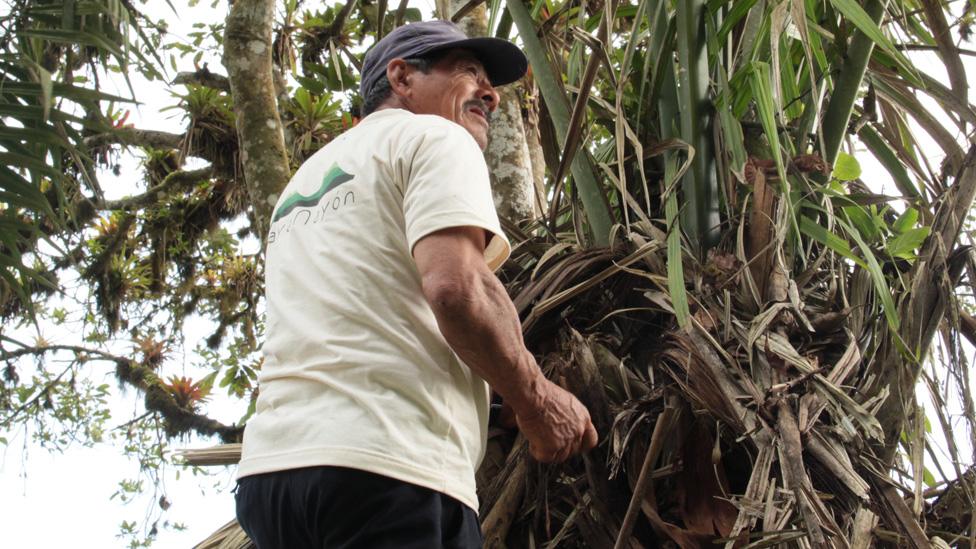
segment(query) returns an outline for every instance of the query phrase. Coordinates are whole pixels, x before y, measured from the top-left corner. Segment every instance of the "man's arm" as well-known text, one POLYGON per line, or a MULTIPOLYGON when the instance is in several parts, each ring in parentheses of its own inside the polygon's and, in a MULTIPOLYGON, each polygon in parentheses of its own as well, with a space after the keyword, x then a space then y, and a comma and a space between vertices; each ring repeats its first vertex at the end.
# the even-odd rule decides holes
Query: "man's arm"
POLYGON ((485 234, 482 229, 473 227, 455 227, 435 232, 420 239, 414 247, 413 254, 422 278, 423 292, 435 315, 440 330, 451 347, 470 368, 488 382, 514 410, 520 429, 529 441, 531 454, 540 461, 561 462, 575 453, 593 448, 597 441, 597 434, 585 407, 572 395, 544 377, 531 353, 525 348, 517 313, 502 284, 484 262, 485 234))

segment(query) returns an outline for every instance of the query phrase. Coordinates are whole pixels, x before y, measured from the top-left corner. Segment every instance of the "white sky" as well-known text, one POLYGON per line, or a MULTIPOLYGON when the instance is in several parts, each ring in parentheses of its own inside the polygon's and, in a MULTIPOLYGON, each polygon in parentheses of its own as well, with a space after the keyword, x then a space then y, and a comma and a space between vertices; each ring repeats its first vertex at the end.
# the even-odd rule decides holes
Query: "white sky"
MULTIPOLYGON (((63 454, 51 454, 19 438, 13 438, 5 449, 0 451, 0 547, 121 547, 126 543, 117 537, 121 520, 138 521, 141 527, 157 496, 150 495, 127 504, 109 500, 120 479, 138 477, 137 465, 121 455, 118 448, 104 444, 93 448, 72 447, 63 454)), ((178 532, 161 528, 153 548, 185 548, 196 544, 233 517, 233 468, 211 468, 212 476, 202 480, 193 479, 185 470, 180 480, 176 480, 176 469, 170 468, 165 479, 166 496, 172 505, 164 519, 187 525, 187 531, 178 532)), ((129 121, 139 127, 181 132, 183 127, 172 111, 161 113, 155 109, 159 105, 170 105, 175 102, 160 85, 141 84, 133 74, 133 83, 144 106, 132 112, 129 121)), ((154 2, 155 8, 145 8, 156 17, 166 17, 172 33, 186 37, 193 22, 216 22, 224 16, 224 1, 215 9, 205 0, 195 7, 184 7, 185 1, 173 0, 180 13, 174 14, 161 2, 154 2)), ((110 195, 123 195, 134 192, 130 181, 140 175, 136 164, 130 160, 123 164, 122 176, 117 179, 103 173, 101 181, 110 195)), ((112 404, 117 416, 112 426, 128 420, 126 412, 139 408, 142 397, 131 390, 112 404)), ((241 412, 240 403, 216 400, 207 410, 228 422, 235 421, 241 412)), ((867 155, 859 154, 866 179, 885 171, 867 155)), ((175 357, 192 376, 194 341, 186 341, 186 354, 175 357)), ((114 387, 116 382, 109 366, 94 364, 92 369, 114 387)), ((898 194, 889 181, 874 180, 871 186, 883 193, 898 194)), ((173 448, 206 446, 214 441, 172 441, 173 448)), ((428 17, 434 8, 432 0, 411 1, 428 17)), ((220 59, 204 57, 213 71, 224 73, 220 59)), ((53 329, 45 328, 47 338, 70 337, 53 329)), ((193 70, 189 58, 180 60, 180 70, 193 70)), ((187 332, 208 334, 206 326, 187 332)), ((973 75, 972 61, 966 58, 967 69, 973 75)), ((118 95, 128 96, 127 89, 121 88, 118 95)), ((937 64, 919 63, 928 69, 937 64)), ((945 82, 945 74, 933 76, 945 82)), ((222 392, 216 388, 215 399, 222 392)))

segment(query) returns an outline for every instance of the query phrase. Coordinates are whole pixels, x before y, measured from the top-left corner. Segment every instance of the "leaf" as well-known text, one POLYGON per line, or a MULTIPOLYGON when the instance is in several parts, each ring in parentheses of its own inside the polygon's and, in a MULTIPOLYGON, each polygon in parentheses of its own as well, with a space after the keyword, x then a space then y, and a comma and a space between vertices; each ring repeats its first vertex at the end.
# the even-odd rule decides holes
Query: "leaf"
POLYGON ((60 177, 62 174, 50 166, 46 164, 44 160, 36 157, 22 154, 4 152, 0 152, 0 164, 9 167, 25 168, 37 171, 55 177, 60 177))
POLYGON ((906 231, 889 240, 886 246, 887 251, 894 257, 905 259, 915 259, 915 251, 921 246, 930 233, 930 227, 918 227, 906 231))
POLYGON ((915 71, 912 64, 883 33, 857 1, 853 0, 831 0, 830 2, 839 12, 877 45, 894 57, 895 62, 904 70, 906 75, 912 75, 915 71))
POLYGON ((239 368, 235 367, 231 367, 227 369, 224 375, 219 382, 218 386, 222 388, 232 385, 235 381, 239 372, 239 368))
MULTIPOLYGON (((756 102, 756 106, 763 129, 770 146, 770 150, 775 162, 777 172, 780 182, 782 196, 791 196, 790 184, 784 163, 778 127, 776 121, 776 114, 774 100, 770 84, 771 80, 770 67, 767 63, 755 61, 751 63, 750 85, 756 102)), ((798 214, 794 211, 793 200, 784 200, 787 211, 787 217, 790 228, 794 235, 800 232, 797 220, 798 214)), ((788 145, 792 146, 791 142, 787 141, 788 145)))
POLYGON ((865 239, 871 242, 877 241, 881 237, 881 233, 878 227, 874 217, 867 212, 864 207, 857 205, 843 207, 842 210, 852 224, 865 239))
POLYGON ((677 190, 676 160, 673 153, 667 157, 665 164, 665 176, 669 189, 665 207, 668 227, 667 242, 667 264, 668 286, 676 318, 680 327, 685 328, 689 322, 690 314, 683 272, 681 233, 678 204, 677 190))
POLYGON ((755 4, 757 0, 746 0, 734 2, 731 8, 724 18, 722 24, 717 33, 718 41, 724 42, 728 35, 755 4))
POLYGON ((408 8, 404 10, 404 20, 408 22, 418 22, 422 20, 422 14, 419 8, 408 8))
MULTIPOLYGON (((11 116, 22 120, 40 118, 44 116, 44 111, 42 107, 28 105, 6 104, 0 104, 0 116, 11 116)), ((51 110, 49 118, 50 120, 71 122, 89 127, 93 127, 92 123, 81 118, 56 110, 51 110)))
POLYGON ((892 230, 896 233, 903 233, 913 228, 918 223, 919 212, 913 208, 907 208, 897 219, 892 225, 892 230))
MULTIPOLYGON (((53 128, 44 126, 29 128, 8 127, 0 125, 0 140, 5 140, 7 139, 24 142, 30 144, 42 143, 64 147, 68 147, 69 145, 60 134, 57 133, 53 128)), ((1 141, 5 147, 9 142, 1 141)))
POLYGON ((324 82, 319 79, 312 77, 307 77, 295 75, 294 77, 302 87, 317 95, 321 95, 326 93, 326 87, 324 82))
POLYGON ((856 158, 844 152, 839 152, 833 168, 832 177, 840 181, 851 181, 860 177, 862 173, 860 165, 856 158))
POLYGON ((871 277, 875 287, 876 296, 881 302, 881 308, 887 320, 893 336, 898 336, 897 331, 900 325, 900 320, 894 302, 891 290, 879 263, 868 245, 860 238, 859 233, 838 218, 837 223, 846 231, 855 242, 864 258, 865 267, 871 277))
POLYGON ((902 161, 899 157, 871 125, 866 125, 857 133, 859 137, 869 150, 884 167, 892 178, 899 191, 908 198, 919 200, 923 198, 915 183, 910 177, 902 161))
MULTIPOLYGON (((6 166, 0 166, 0 186, 2 199, 9 207, 5 213, 13 214, 17 208, 30 208, 48 214, 53 219, 57 218, 47 199, 40 191, 39 187, 29 182, 6 166)), ((0 152, 0 162, 4 162, 4 154, 0 152)))
POLYGON ((19 32, 20 35, 43 39, 49 41, 73 45, 74 44, 83 44, 107 51, 121 61, 124 59, 124 54, 118 45, 97 34, 84 31, 78 31, 58 29, 26 29, 19 32))
POLYGON ((46 122, 49 120, 51 109, 53 102, 53 84, 50 72, 37 64, 36 69, 39 77, 42 94, 41 95, 41 103, 43 110, 43 121, 46 122))
POLYGON ((215 370, 207 375, 198 382, 198 387, 199 385, 201 392, 208 393, 212 390, 218 371, 215 370))
POLYGON ((863 268, 866 268, 864 261, 853 253, 848 242, 806 216, 801 216, 799 225, 801 232, 826 246, 836 253, 854 262, 863 268))
MULTIPOLYGON (((53 97, 62 97, 76 101, 105 101, 134 103, 134 100, 85 88, 78 87, 67 84, 53 84, 51 90, 53 97)), ((42 96, 45 92, 39 84, 24 82, 6 82, 0 85, 4 93, 27 96, 42 96)))
MULTIPOLYGON (((553 67, 548 57, 548 48, 542 44, 537 35, 537 29, 524 3, 520 0, 506 0, 506 4, 521 37, 524 51, 532 69, 542 97, 547 107, 559 142, 565 143, 569 129, 570 115, 570 105, 563 87, 563 82, 554 75, 562 73, 553 67)), ((594 241, 598 245, 607 245, 613 218, 607 207, 607 195, 598 178, 598 170, 592 163, 588 154, 576 155, 571 167, 575 189, 582 202, 594 241)), ((558 208, 553 208, 553 214, 558 213, 558 208)))

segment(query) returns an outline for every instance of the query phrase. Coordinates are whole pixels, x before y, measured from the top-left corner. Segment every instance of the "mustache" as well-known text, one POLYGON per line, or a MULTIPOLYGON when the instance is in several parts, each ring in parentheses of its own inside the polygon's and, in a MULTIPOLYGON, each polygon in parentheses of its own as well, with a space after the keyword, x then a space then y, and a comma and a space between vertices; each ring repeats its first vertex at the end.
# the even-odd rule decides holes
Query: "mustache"
POLYGON ((478 99, 473 99, 464 103, 463 106, 465 111, 472 107, 478 108, 485 115, 486 121, 490 124, 492 121, 492 113, 487 104, 487 103, 482 100, 478 99))

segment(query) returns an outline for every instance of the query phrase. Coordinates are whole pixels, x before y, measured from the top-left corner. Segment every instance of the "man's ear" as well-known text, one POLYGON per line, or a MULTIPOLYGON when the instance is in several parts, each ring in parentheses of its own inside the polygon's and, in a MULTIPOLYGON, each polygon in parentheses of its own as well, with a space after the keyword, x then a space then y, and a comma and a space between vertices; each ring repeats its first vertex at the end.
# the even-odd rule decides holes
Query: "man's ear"
POLYGON ((413 68, 409 65, 403 59, 395 58, 388 63, 386 72, 393 94, 401 98, 408 98, 411 90, 409 78, 413 68))

